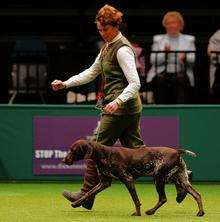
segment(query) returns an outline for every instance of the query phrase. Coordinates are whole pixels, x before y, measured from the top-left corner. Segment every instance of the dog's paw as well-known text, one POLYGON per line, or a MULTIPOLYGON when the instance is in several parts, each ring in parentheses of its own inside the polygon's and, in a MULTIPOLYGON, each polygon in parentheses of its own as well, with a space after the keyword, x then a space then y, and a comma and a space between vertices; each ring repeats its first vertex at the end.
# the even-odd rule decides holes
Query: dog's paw
POLYGON ((202 216, 206 213, 203 211, 199 211, 197 214, 197 216, 202 216))
POLYGON ((134 213, 130 215, 132 216, 141 216, 141 213, 139 212, 134 212, 134 213))
POLYGON ((151 209, 146 211, 145 210, 145 214, 149 215, 153 215, 155 212, 155 210, 151 209))
POLYGON ((186 197, 187 195, 187 191, 186 193, 185 191, 177 195, 176 200, 176 202, 180 204, 186 197))

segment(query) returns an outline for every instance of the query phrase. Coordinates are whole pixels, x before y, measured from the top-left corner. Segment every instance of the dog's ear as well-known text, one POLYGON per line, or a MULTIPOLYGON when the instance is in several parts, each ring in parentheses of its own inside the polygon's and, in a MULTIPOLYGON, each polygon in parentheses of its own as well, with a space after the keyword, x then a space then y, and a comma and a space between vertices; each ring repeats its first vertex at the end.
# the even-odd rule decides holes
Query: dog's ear
POLYGON ((93 146, 91 142, 87 142, 87 149, 86 153, 84 157, 84 159, 91 159, 91 157, 93 153, 93 146))
POLYGON ((84 159, 88 149, 87 142, 84 140, 78 140, 74 142, 71 147, 71 153, 75 161, 81 160, 84 159))

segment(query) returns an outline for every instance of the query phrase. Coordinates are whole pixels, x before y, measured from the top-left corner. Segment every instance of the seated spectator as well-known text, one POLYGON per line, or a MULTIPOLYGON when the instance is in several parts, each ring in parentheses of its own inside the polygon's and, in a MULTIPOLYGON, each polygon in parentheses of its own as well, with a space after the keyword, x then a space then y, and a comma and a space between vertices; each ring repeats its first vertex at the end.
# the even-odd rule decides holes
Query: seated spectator
POLYGON ((184 20, 182 16, 179 12, 173 11, 165 14, 162 23, 166 30, 166 34, 155 35, 153 38, 152 52, 150 57, 150 61, 152 66, 148 73, 147 77, 147 81, 150 87, 153 91, 155 99, 155 103, 160 104, 180 104, 189 103, 191 98, 192 87, 194 86, 194 79, 193 68, 195 60, 195 53, 187 53, 182 51, 195 51, 195 40, 194 36, 183 34, 181 32, 184 27, 184 20))
POLYGON ((214 103, 220 103, 220 30, 218 30, 210 37, 208 47, 208 54, 210 58, 210 71, 209 76, 210 84, 211 102, 214 103))

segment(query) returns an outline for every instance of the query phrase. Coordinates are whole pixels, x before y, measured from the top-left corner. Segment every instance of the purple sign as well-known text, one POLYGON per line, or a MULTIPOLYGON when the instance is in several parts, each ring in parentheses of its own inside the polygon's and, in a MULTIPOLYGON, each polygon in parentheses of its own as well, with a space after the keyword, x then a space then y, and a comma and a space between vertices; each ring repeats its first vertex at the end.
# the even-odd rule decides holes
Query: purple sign
POLYGON ((152 117, 142 117, 141 120, 141 134, 144 141, 147 146, 163 146, 178 147, 179 145, 179 118, 177 117, 162 117, 158 116, 152 117))
MULTIPOLYGON (((83 160, 71 166, 63 165, 61 163, 62 158, 65 156, 72 143, 78 139, 91 139, 94 131, 97 129, 99 122, 99 117, 89 116, 76 116, 72 117, 68 116, 36 116, 33 120, 33 134, 34 138, 33 145, 34 150, 33 155, 33 173, 36 175, 82 175, 85 167, 83 160)), ((179 147, 179 121, 178 117, 164 117, 153 116, 149 117, 141 117, 141 133, 144 141, 147 146, 164 146, 179 147)))

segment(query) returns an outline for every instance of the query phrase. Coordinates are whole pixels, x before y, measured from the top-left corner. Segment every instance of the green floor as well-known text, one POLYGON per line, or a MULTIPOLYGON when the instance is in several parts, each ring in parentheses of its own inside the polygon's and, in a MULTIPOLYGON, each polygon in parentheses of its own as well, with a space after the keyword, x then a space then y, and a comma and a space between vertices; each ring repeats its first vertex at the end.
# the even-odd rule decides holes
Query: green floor
POLYGON ((142 217, 133 217, 129 215, 134 211, 134 207, 126 188, 121 184, 115 183, 108 189, 99 194, 96 199, 95 205, 92 211, 87 211, 82 208, 77 208, 73 209, 68 201, 67 201, 61 196, 61 192, 65 189, 72 190, 78 190, 81 184, 59 183, 24 183, 0 183, 0 222, 59 222, 63 221, 68 222, 114 222, 144 221, 163 222, 176 222, 180 221, 189 222, 203 221, 218 222, 220 221, 220 185, 197 184, 193 186, 202 194, 204 204, 204 208, 206 213, 204 217, 196 217, 197 206, 194 200, 191 196, 188 196, 182 204, 177 204, 175 201, 176 194, 173 185, 167 185, 166 190, 168 202, 158 210, 156 214, 152 216, 148 216, 144 214, 145 210, 150 208, 157 202, 157 197, 155 189, 153 185, 149 183, 145 184, 136 184, 138 194, 142 203, 142 217))

